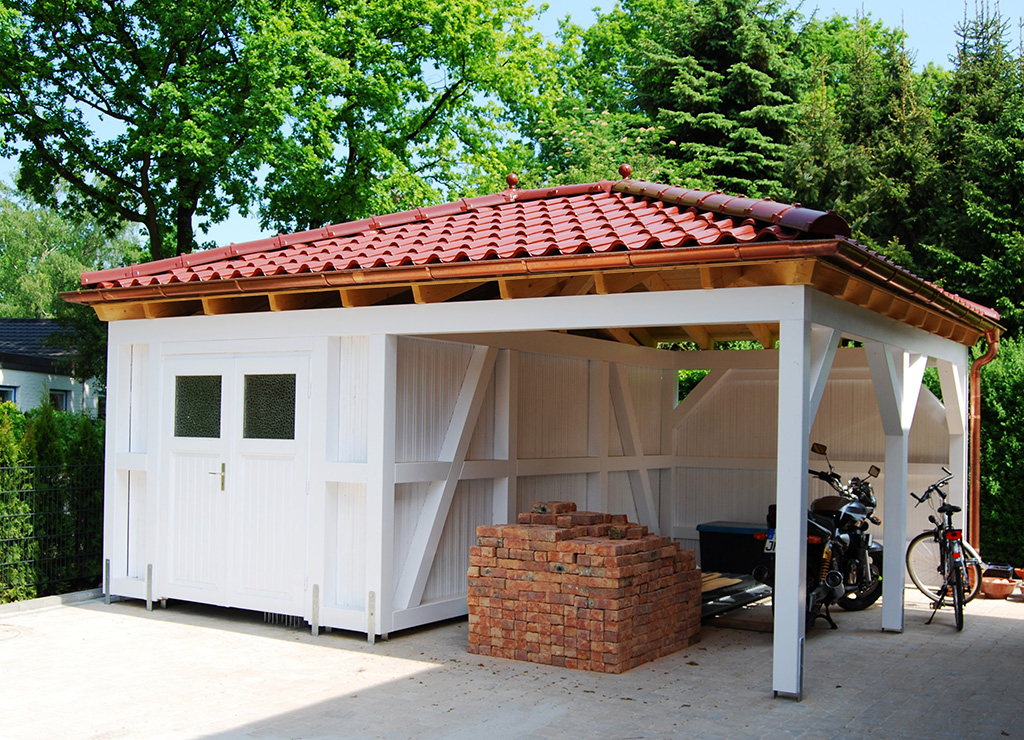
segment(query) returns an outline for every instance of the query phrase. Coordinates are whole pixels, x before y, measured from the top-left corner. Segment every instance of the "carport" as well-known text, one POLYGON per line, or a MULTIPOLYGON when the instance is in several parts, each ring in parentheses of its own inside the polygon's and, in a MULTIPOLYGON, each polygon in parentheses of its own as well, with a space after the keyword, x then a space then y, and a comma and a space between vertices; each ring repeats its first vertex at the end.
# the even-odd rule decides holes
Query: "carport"
MULTIPOLYGON (((775 428, 774 476, 778 518, 773 690, 788 697, 802 695, 809 436, 833 366, 867 364, 885 436, 883 505, 888 542, 906 542, 910 431, 925 368, 932 361, 941 378, 954 499, 966 505, 968 350, 981 336, 998 331, 998 315, 930 284, 850 240, 848 226, 834 213, 635 181, 624 168, 620 181, 523 191, 510 184, 502 193, 186 255, 170 260, 83 275, 83 289, 64 298, 92 306, 110 326, 105 547, 111 593, 137 598, 181 598, 301 616, 312 624, 365 630, 370 637, 466 612, 459 558, 478 523, 510 521, 525 500, 572 500, 597 511, 623 507, 654 532, 670 533, 673 508, 682 496, 714 496, 677 487, 686 462, 675 443, 693 413, 727 373, 745 370, 773 373, 777 383, 777 418, 750 418, 751 428, 775 428), (295 422, 286 431, 239 431, 236 441, 223 441, 232 414, 251 413, 247 392, 252 378, 287 379, 295 422), (190 401, 182 380, 201 390, 210 377, 227 378, 217 385, 218 427, 198 435, 181 431, 190 401), (712 371, 680 404, 677 396, 677 372, 688 367, 712 371), (759 343, 761 350, 717 351, 716 342, 744 339, 759 343), (681 340, 702 350, 684 353, 658 348, 681 340), (224 521, 223 530, 201 528, 199 522, 224 521), (253 490, 263 508, 249 512, 253 490)), ((903 558, 885 559, 881 629, 903 629, 903 558)))

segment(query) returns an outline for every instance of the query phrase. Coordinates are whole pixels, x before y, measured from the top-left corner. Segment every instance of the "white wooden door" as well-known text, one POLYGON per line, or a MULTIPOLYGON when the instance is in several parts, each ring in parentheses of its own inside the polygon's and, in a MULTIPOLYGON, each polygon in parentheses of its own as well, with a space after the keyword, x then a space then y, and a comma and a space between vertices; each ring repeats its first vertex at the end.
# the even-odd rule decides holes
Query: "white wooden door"
POLYGON ((174 358, 166 362, 164 419, 168 434, 165 459, 166 481, 166 580, 160 591, 167 597, 286 614, 302 614, 305 564, 305 533, 308 468, 308 357, 304 355, 271 356, 174 358))

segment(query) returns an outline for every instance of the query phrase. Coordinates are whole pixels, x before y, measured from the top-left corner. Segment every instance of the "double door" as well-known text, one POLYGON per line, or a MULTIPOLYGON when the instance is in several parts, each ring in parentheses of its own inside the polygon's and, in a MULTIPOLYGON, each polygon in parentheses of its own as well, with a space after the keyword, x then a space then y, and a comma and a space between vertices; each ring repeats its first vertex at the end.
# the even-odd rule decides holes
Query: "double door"
POLYGON ((163 456, 165 517, 162 529, 166 561, 159 579, 161 596, 276 613, 303 615, 308 474, 309 358, 305 354, 235 357, 185 357, 169 359, 163 379, 165 443, 163 456))

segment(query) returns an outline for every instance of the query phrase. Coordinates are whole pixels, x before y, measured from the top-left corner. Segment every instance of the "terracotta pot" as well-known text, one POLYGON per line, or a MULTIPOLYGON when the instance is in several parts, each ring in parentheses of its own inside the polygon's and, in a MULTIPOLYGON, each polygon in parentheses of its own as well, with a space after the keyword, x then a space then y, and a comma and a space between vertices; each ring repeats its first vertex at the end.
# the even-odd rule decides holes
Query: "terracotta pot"
POLYGON ((986 577, 982 579, 982 592, 986 597, 991 598, 1004 599, 1012 593, 1016 584, 1015 582, 1004 578, 996 578, 986 577))
POLYGON ((1018 579, 1024 579, 1024 568, 1014 568, 1014 571, 1018 579))

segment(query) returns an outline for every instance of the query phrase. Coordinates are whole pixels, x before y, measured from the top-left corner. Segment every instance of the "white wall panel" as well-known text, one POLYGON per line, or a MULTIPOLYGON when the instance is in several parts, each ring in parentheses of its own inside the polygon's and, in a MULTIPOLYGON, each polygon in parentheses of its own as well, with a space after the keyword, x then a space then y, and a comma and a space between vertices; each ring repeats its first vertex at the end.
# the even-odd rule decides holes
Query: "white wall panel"
POLYGON ((394 553, 393 558, 396 584, 398 579, 398 575, 405 566, 412 540, 424 508, 428 490, 430 483, 401 484, 395 486, 394 523, 394 553))
POLYGON ((457 486, 425 588, 422 602, 427 603, 465 596, 467 592, 467 569, 469 562, 469 548, 476 543, 476 528, 481 525, 491 523, 493 484, 490 480, 464 481, 457 486))
POLYGON ((588 402, 588 362, 584 360, 548 356, 525 352, 520 354, 519 403, 519 428, 518 443, 520 458, 530 458, 587 456, 588 402))
MULTIPOLYGON (((699 523, 719 520, 763 523, 768 505, 775 502, 775 424, 777 384, 772 371, 732 371, 679 429, 676 448, 681 456, 714 459, 714 466, 701 467, 699 463, 676 470, 675 489, 670 506, 672 526, 677 536, 693 536, 693 528, 699 523), (728 469, 731 460, 736 470, 728 469)), ((827 385, 810 438, 827 444, 833 465, 843 479, 865 475, 871 462, 883 467, 885 438, 870 377, 866 368, 862 370, 835 370, 827 385)), ((926 389, 922 389, 910 437, 910 489, 920 493, 941 474, 940 466, 948 461, 949 445, 944 412, 940 402, 926 389)), ((927 528, 927 506, 914 509, 908 494, 908 538, 927 528)), ((873 482, 879 506, 876 512, 884 524, 871 530, 880 539, 884 538, 885 511, 881 501, 884 481, 884 474, 873 482)), ((823 482, 811 481, 810 500, 832 492, 823 482)), ((810 467, 825 469, 824 458, 811 454, 810 467)))
POLYGON ((434 461, 438 458, 472 354, 472 346, 451 343, 405 338, 399 339, 397 376, 396 462, 434 461))
MULTIPOLYGON (((123 518, 119 516, 117 521, 125 521, 127 531, 119 534, 125 538, 125 549, 123 559, 115 556, 113 560, 119 565, 123 563, 125 568, 124 575, 130 578, 146 578, 146 539, 145 535, 147 519, 147 476, 145 472, 137 471, 124 472, 125 496, 118 493, 117 498, 126 508, 123 518)), ((119 541, 114 547, 121 546, 119 541)))
POLYGON ((668 411, 662 407, 661 369, 634 365, 625 365, 623 368, 634 407, 634 411, 640 427, 643 449, 646 454, 657 454, 661 452, 661 424, 662 414, 668 411))
MULTIPOLYGON (((629 473, 625 472, 613 472, 608 474, 608 511, 601 513, 620 514, 626 514, 631 522, 638 522, 638 515, 631 485, 629 473)), ((656 481, 652 480, 652 488, 656 481)))
POLYGON ((304 502, 304 494, 295 491, 296 464, 294 458, 265 455, 244 455, 242 459, 243 469, 243 484, 238 492, 238 544, 234 566, 237 571, 236 585, 240 591, 272 596, 285 596, 295 590, 295 582, 302 572, 297 563, 299 550, 294 540, 299 530, 289 525, 296 520, 295 512, 304 502))
POLYGON ((481 407, 470 445, 467 451, 467 460, 487 460, 495 458, 495 421, 496 417, 494 372, 488 379, 488 386, 481 407))
POLYGON ((324 596, 325 604, 342 608, 364 609, 366 599, 366 485, 351 484, 332 484, 328 486, 326 508, 326 552, 329 559, 325 571, 326 586, 324 596))
POLYGON ((129 452, 143 453, 147 452, 149 424, 149 414, 152 403, 149 397, 150 359, 150 347, 146 344, 135 344, 130 347, 131 363, 129 378, 130 387, 127 394, 129 406, 128 416, 129 420, 129 452))
MULTIPOLYGON (((337 462, 367 462, 367 429, 369 390, 369 336, 351 336, 339 338, 339 374, 337 380, 339 402, 336 421, 328 414, 328 424, 337 424, 338 437, 337 462)), ((327 382, 336 382, 333 378, 327 382)))
POLYGON ((517 512, 528 512, 532 503, 547 501, 570 501, 576 503, 579 509, 586 509, 587 491, 587 474, 569 474, 565 475, 554 475, 519 477, 517 483, 517 512))

